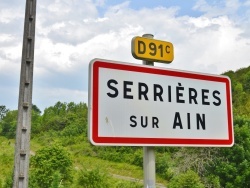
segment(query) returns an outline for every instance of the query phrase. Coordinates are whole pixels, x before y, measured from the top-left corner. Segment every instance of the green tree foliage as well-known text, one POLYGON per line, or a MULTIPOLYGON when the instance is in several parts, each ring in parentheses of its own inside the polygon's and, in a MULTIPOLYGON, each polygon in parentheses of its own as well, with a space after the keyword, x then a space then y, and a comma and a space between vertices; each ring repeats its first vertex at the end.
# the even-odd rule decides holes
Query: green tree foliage
POLYGON ((32 108, 31 126, 32 137, 35 134, 41 133, 40 132, 42 126, 41 121, 42 118, 40 109, 35 105, 33 105, 32 108))
POLYGON ((41 114, 41 110, 34 104, 32 104, 32 110, 38 114, 41 114))
POLYGON ((250 130, 250 119, 236 117, 235 120, 234 132, 235 136, 235 145, 231 148, 221 148, 220 151, 216 157, 214 165, 209 169, 209 173, 218 176, 220 181, 221 186, 226 188, 241 187, 250 187, 250 130))
POLYGON ((72 181, 72 160, 69 154, 64 148, 56 144, 51 146, 45 147, 39 150, 34 157, 31 158, 31 174, 30 187, 34 187, 49 188, 56 185, 61 183, 62 184, 66 185, 70 182, 72 181))
POLYGON ((0 123, 1 128, 1 132, 0 135, 3 136, 4 136, 10 139, 15 137, 16 130, 17 118, 18 111, 16 110, 12 110, 14 111, 8 111, 2 119, 0 123))
MULTIPOLYGON (((250 187, 250 101, 250 67, 235 71, 230 71, 223 73, 231 78, 234 120, 235 144, 232 148, 188 148, 166 147, 156 147, 156 173, 169 182, 168 187, 209 187, 218 188, 223 187, 227 188, 236 187, 250 187)), ((106 160, 118 163, 127 163, 138 166, 142 169, 143 163, 143 152, 142 147, 107 147, 91 146, 87 138, 87 119, 88 109, 85 103, 74 104, 73 102, 69 103, 58 102, 54 105, 45 109, 43 115, 37 107, 33 105, 32 118, 32 133, 33 141, 39 140, 39 144, 50 143, 57 141, 65 146, 68 150, 77 155, 75 162, 77 167, 81 165, 79 163, 81 155, 98 158, 102 161, 106 160)), ((35 157, 32 157, 31 164, 31 176, 30 187, 56 187, 60 186, 69 187, 67 183, 73 178, 67 179, 65 175, 65 171, 58 167, 64 162, 53 156, 51 161, 49 156, 41 153, 50 153, 44 147, 42 151, 38 151, 35 157)), ((110 176, 97 170, 88 170, 82 171, 75 171, 74 186, 78 187, 97 186, 97 182, 105 187, 115 188, 118 187, 140 187, 140 185, 125 183, 119 179, 117 183, 112 183, 108 180, 110 176)), ((4 111, 3 109, 0 121, 0 134, 10 138, 14 138, 16 129, 17 111, 4 111)), ((1 184, 6 184, 6 178, 3 178, 1 184)), ((70 164, 68 168, 72 170, 70 164)), ((55 155, 51 152, 52 156, 55 155)))
POLYGON ((243 68, 236 71, 237 72, 229 71, 224 73, 224 75, 226 75, 230 77, 231 79, 232 90, 233 96, 233 107, 234 115, 240 116, 245 115, 246 115, 250 116, 250 107, 249 109, 250 101, 250 67, 246 67, 248 68, 243 68))
MULTIPOLYGON (((8 111, 10 110, 5 110, 6 113, 5 113, 0 122, 0 135, 4 136, 10 139, 15 138, 16 132, 17 121, 18 115, 18 111, 16 110, 8 111)), ((35 106, 37 105, 33 105, 34 109, 32 108, 31 126, 31 130, 35 133, 38 133, 40 129, 41 125, 41 114, 40 116, 41 111, 35 106)))
POLYGON ((45 109, 43 114, 41 123, 42 125, 40 132, 48 131, 50 130, 57 131, 61 131, 60 135, 67 136, 75 136, 84 133, 87 135, 87 118, 88 112, 86 103, 82 103, 76 104, 72 102, 67 104, 68 103, 64 103, 58 102, 53 106, 45 109))
POLYGON ((203 184, 207 187, 219 188, 219 181, 217 176, 213 176, 210 172, 208 168, 208 167, 216 165, 215 161, 217 157, 220 152, 220 148, 206 148, 200 147, 202 148, 183 147, 173 153, 173 157, 172 160, 174 161, 171 166, 168 170, 167 173, 167 177, 171 182, 171 178, 176 176, 178 177, 179 175, 184 173, 190 170, 194 171, 200 177, 203 184))
POLYGON ((0 106, 0 122, 1 120, 6 114, 9 110, 5 107, 7 106, 1 105, 0 106))
POLYGON ((172 175, 169 170, 170 166, 170 164, 172 160, 169 153, 165 152, 163 153, 156 153, 156 173, 158 174, 165 179, 169 179, 168 180, 172 177, 172 175))

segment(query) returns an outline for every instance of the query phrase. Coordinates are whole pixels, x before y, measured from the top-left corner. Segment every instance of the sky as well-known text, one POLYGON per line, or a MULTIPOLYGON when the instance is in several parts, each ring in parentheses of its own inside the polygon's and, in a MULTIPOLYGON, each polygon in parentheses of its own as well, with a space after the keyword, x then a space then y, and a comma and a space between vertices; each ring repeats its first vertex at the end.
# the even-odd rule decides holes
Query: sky
MULTIPOLYGON (((230 70, 236 71, 241 68, 248 67, 250 63, 250 0, 143 0, 126 1, 122 0, 37 0, 37 6, 33 85, 33 104, 43 111, 47 107, 53 106, 57 102, 88 102, 88 70, 89 62, 95 58, 141 64, 141 60, 134 59, 131 53, 131 41, 133 37, 148 33, 153 34, 155 39, 171 42, 174 46, 174 61, 170 64, 155 63, 155 65, 167 68, 213 74, 221 74, 230 70)), ((22 47, 25 4, 25 0, 0 0, 0 105, 4 105, 11 110, 17 109, 18 102, 22 47)))

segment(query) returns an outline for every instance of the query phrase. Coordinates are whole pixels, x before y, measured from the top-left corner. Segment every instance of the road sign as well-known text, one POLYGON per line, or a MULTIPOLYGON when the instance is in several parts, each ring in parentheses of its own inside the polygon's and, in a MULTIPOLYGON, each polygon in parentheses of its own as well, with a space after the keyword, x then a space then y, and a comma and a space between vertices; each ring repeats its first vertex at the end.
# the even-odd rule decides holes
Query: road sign
POLYGON ((134 58, 143 60, 152 61, 162 62, 166 63, 170 63, 173 61, 174 57, 174 53, 173 44, 169 42, 162 41, 149 38, 139 37, 134 37, 131 44, 132 54, 134 58))
POLYGON ((231 97, 231 85, 229 77, 161 68, 97 59, 90 61, 89 70, 89 139, 95 145, 119 145, 144 146, 232 146, 234 142, 231 97))

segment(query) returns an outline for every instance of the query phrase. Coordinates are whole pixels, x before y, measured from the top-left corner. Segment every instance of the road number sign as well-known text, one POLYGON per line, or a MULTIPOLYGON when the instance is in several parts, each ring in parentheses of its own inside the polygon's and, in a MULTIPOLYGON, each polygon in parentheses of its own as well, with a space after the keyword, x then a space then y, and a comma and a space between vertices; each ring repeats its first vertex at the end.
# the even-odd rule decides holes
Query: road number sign
POLYGON ((142 146, 232 146, 234 142, 233 129, 231 95, 231 85, 228 77, 222 76, 183 71, 140 65, 104 60, 96 59, 90 62, 89 69, 89 137, 91 142, 96 145, 119 145, 142 146))
POLYGON ((139 59, 150 61, 155 61, 159 62, 170 63, 173 61, 174 57, 174 51, 172 43, 158 40, 148 38, 140 37, 134 37, 132 40, 132 45, 131 50, 132 48, 132 54, 134 58, 139 59))

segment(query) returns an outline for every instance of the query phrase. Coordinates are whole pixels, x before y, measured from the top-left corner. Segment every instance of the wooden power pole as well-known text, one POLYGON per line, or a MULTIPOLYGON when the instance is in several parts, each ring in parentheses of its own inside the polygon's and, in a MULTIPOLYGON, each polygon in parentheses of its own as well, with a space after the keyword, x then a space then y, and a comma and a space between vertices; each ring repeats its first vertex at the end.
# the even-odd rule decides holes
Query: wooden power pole
POLYGON ((34 54, 35 32, 36 7, 36 0, 26 0, 25 16, 24 25, 23 44, 21 66, 20 82, 19 91, 18 114, 17 128, 16 133, 15 156, 13 184, 13 188, 27 188, 28 186, 29 159, 30 147, 31 118, 32 106, 32 94, 33 76, 34 54))

